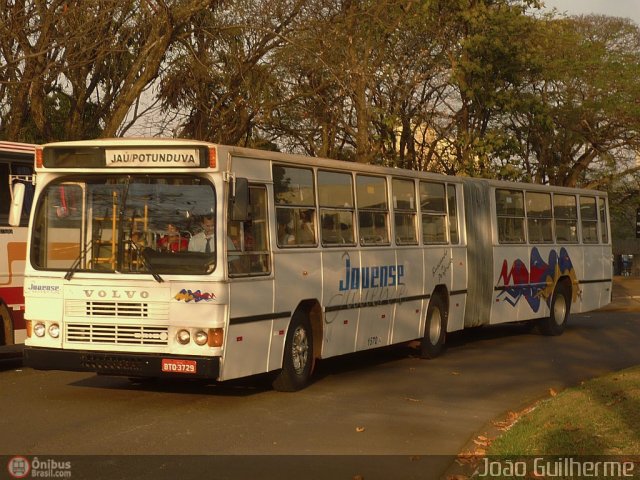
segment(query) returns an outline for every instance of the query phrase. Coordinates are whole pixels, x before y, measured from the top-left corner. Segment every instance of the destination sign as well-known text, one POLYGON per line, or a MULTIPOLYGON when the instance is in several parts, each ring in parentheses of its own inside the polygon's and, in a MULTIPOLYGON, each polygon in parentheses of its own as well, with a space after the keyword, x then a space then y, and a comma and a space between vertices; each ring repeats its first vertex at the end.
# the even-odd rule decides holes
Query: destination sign
POLYGON ((193 148, 174 148, 152 149, 106 149, 105 153, 106 167, 200 167, 200 153, 199 149, 193 148))

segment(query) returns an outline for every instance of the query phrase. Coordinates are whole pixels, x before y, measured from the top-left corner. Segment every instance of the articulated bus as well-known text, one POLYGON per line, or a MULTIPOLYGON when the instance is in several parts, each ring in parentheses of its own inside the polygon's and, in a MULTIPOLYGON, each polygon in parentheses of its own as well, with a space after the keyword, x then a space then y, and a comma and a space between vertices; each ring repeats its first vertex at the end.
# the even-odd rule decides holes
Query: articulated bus
POLYGON ((0 323, 0 352, 7 351, 13 345, 23 343, 26 337, 24 317, 23 275, 26 255, 28 214, 33 197, 32 174, 33 176, 35 145, 0 141, 0 323), (21 202, 23 211, 19 212, 22 219, 16 225, 10 226, 10 212, 15 190, 19 190, 24 193, 21 202), (17 184, 25 186, 16 189, 17 184))
POLYGON ((48 144, 37 150, 35 203, 31 217, 25 290, 28 331, 24 357, 26 365, 38 369, 58 369, 134 377, 175 377, 226 380, 272 371, 274 389, 293 392, 309 384, 316 360, 419 339, 421 356, 432 359, 442 352, 447 334, 464 328, 531 320, 545 336, 562 334, 570 312, 595 310, 611 301, 611 247, 607 194, 598 191, 456 177, 175 139, 116 139, 48 144))

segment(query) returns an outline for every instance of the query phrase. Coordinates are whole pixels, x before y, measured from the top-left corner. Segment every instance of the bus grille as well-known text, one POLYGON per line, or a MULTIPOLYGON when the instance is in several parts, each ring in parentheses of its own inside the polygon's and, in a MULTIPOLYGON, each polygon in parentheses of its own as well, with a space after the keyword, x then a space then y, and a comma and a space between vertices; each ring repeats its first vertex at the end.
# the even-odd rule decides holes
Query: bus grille
POLYGON ((126 345, 168 345, 168 327, 154 326, 114 325, 82 323, 68 323, 66 326, 66 342, 73 343, 109 344, 126 345))
POLYGON ((90 316, 94 316, 135 317, 144 318, 148 317, 148 305, 145 303, 117 302, 94 302, 86 302, 86 314, 90 316))
POLYGON ((128 302, 96 301, 72 300, 67 300, 65 304, 65 313, 67 317, 86 318, 97 317, 105 319, 157 320, 166 321, 168 313, 168 303, 128 302))

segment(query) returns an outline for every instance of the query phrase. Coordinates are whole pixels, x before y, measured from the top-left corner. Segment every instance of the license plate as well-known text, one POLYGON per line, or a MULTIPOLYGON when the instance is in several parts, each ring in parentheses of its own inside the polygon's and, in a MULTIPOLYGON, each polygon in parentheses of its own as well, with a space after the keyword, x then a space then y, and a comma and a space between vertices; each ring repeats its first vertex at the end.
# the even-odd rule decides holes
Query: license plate
POLYGON ((162 359, 162 372, 173 373, 196 374, 196 361, 189 360, 173 359, 162 359))

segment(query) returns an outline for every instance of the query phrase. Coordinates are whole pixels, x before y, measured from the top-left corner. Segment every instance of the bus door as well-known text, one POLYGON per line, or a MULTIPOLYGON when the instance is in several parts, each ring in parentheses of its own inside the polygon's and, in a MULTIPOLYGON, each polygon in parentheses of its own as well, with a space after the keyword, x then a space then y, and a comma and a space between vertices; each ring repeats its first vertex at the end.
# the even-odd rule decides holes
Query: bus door
POLYGON ((250 202, 248 218, 241 220, 234 220, 229 214, 225 236, 221 242, 226 242, 227 266, 229 281, 229 325, 221 374, 221 378, 234 378, 280 368, 284 342, 284 334, 276 335, 286 328, 289 317, 274 312, 274 291, 273 262, 269 242, 268 190, 266 184, 250 184, 249 189, 250 202))

